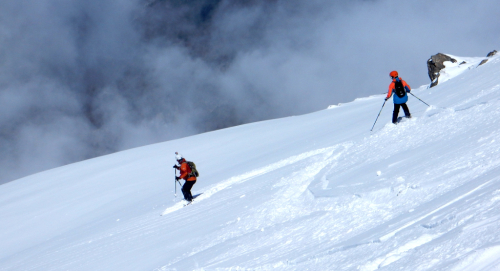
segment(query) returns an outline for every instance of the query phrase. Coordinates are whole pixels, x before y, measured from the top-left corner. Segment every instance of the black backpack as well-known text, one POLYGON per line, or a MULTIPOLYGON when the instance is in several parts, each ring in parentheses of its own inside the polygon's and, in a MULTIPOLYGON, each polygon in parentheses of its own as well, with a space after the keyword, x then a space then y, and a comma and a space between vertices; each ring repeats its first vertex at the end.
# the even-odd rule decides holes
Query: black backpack
POLYGON ((399 98, 403 98, 406 94, 406 90, 401 80, 394 82, 395 89, 395 93, 399 98))
POLYGON ((197 171, 195 163, 194 163, 190 161, 185 162, 187 163, 191 170, 191 171, 190 175, 192 176, 199 177, 199 172, 197 171))

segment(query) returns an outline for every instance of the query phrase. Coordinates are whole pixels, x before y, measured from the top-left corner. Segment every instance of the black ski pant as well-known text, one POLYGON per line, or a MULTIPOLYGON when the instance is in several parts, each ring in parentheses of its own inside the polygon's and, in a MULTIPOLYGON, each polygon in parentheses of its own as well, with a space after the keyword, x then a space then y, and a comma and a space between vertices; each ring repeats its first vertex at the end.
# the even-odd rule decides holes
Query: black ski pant
POLYGON ((193 197, 191 193, 191 190, 193 186, 196 182, 197 181, 185 181, 185 182, 182 188, 182 192, 184 196, 184 199, 188 201, 192 201, 193 199, 193 197))
POLYGON ((406 103, 402 103, 404 104, 394 104, 394 108, 392 121, 393 123, 397 123, 398 114, 399 114, 400 107, 402 107, 404 111, 406 117, 410 117, 411 115, 408 106, 407 107, 406 103))

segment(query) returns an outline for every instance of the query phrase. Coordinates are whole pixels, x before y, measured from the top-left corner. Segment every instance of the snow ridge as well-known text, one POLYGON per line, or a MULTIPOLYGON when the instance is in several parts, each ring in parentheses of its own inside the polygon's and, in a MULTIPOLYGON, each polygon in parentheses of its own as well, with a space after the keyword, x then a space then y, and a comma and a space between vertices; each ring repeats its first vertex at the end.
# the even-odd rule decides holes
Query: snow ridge
POLYGON ((445 72, 453 76, 431 89, 424 87, 413 90, 414 94, 433 106, 429 107, 410 96, 408 102, 413 118, 394 126, 390 121, 392 110, 385 108, 374 131, 369 130, 383 102, 383 95, 376 95, 310 114, 240 126, 106 156, 35 175, 0 186, 0 270, 363 270, 468 270, 500 270, 498 229, 500 225, 500 107, 500 60, 494 57, 478 68, 473 60, 467 68, 447 66, 445 72), (203 174, 195 186, 193 194, 202 193, 191 207, 182 208, 182 203, 173 201, 174 188, 169 181, 165 159, 180 146, 190 146, 182 151, 195 161, 203 174))

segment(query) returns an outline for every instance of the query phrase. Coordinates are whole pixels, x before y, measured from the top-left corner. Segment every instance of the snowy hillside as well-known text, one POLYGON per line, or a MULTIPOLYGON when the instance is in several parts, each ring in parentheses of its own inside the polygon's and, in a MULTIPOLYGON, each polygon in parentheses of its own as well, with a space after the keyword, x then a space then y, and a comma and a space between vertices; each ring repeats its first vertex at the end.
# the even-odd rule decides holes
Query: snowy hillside
MULTIPOLYGON (((430 108, 411 95, 408 104, 413 118, 397 125, 391 125, 392 103, 387 102, 373 131, 369 132, 383 103, 384 94, 360 99, 311 114, 249 124, 122 152, 66 166, 0 185, 0 270, 363 270, 500 270, 500 85, 500 57, 493 57, 487 64, 477 67, 482 58, 467 58, 468 65, 450 64, 442 74, 449 76, 433 89, 414 86, 413 94, 430 104, 430 108), (192 194, 200 194, 193 205, 182 207, 179 186, 174 199, 174 151, 180 151, 187 159, 195 162, 201 174, 192 194)), ((402 77, 412 86, 411 78, 402 77)), ((465 59, 455 56, 460 64, 465 59)))

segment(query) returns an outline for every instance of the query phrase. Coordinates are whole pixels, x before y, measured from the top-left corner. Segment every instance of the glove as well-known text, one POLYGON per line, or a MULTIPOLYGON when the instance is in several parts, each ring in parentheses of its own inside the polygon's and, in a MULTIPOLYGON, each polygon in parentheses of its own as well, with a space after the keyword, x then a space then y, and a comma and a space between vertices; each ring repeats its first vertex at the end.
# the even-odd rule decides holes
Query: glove
POLYGON ((178 169, 179 169, 179 166, 175 165, 174 164, 173 168, 178 169))
POLYGON ((180 178, 176 176, 175 178, 177 182, 180 178))
POLYGON ((386 101, 390 98, 388 98, 386 96, 385 101, 386 101))

